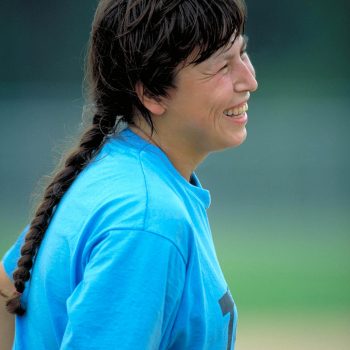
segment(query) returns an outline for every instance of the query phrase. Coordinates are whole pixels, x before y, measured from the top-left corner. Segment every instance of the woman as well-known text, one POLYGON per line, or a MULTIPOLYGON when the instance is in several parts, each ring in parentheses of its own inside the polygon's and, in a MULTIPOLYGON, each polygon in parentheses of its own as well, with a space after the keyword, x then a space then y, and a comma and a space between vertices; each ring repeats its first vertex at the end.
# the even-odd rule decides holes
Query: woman
MULTIPOLYGON (((100 2, 93 22, 89 52, 88 75, 90 79, 91 98, 95 109, 91 127, 82 135, 78 146, 67 158, 64 165, 46 189, 42 200, 31 223, 4 257, 0 271, 3 294, 11 294, 6 302, 8 311, 16 315, 15 349, 233 349, 237 322, 237 311, 217 260, 206 213, 210 203, 209 192, 202 188, 194 171, 209 153, 239 145, 246 139, 247 103, 250 93, 257 88, 254 70, 246 52, 246 40, 243 34, 245 11, 243 4, 237 0, 168 0, 106 0, 100 2), (14 289, 12 293, 9 277, 13 272, 14 289)), ((2 309, 1 317, 10 329, 11 321, 2 309)))

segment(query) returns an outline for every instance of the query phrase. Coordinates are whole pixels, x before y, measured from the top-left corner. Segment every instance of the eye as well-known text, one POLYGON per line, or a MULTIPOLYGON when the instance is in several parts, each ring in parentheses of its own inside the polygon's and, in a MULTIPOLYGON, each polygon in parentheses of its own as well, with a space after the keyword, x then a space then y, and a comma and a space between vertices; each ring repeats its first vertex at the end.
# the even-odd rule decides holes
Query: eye
POLYGON ((226 64, 218 70, 220 71, 218 72, 225 72, 228 68, 229 67, 228 64, 226 64))

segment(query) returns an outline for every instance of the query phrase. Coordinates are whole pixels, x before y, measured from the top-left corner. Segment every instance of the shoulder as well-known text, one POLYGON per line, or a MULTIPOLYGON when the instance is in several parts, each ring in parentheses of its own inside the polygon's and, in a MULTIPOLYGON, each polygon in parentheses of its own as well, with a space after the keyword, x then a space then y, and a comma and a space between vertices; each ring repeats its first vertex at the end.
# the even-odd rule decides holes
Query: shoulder
POLYGON ((114 139, 109 141, 98 155, 76 179, 62 200, 53 221, 53 227, 58 224, 61 232, 70 231, 66 233, 70 235, 73 229, 77 240, 94 240, 94 236, 98 237, 101 232, 107 232, 111 230, 135 230, 148 232, 168 240, 180 250, 183 256, 187 256, 187 248, 191 234, 190 219, 192 207, 190 201, 186 199, 186 190, 169 168, 169 164, 156 152, 146 144, 140 145, 129 143, 121 139, 114 139))
POLYGON ((134 229, 142 229, 147 197, 144 176, 138 157, 138 151, 131 147, 127 149, 119 145, 114 145, 108 142, 99 153, 77 177, 63 197, 57 208, 52 223, 54 228, 58 225, 60 229, 67 227, 64 231, 75 232, 74 236, 79 237, 82 233, 92 235, 96 231, 100 232, 111 229, 129 228, 134 229))

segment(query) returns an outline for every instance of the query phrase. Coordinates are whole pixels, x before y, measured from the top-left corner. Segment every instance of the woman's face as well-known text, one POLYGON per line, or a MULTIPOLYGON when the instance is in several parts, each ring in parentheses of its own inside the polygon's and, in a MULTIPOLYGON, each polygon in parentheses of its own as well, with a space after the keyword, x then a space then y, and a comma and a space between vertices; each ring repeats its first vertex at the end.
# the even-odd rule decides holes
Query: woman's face
POLYGON ((231 46, 216 53, 205 61, 197 65, 189 65, 179 71, 175 81, 176 89, 169 91, 169 97, 163 100, 165 111, 162 115, 162 124, 167 126, 172 138, 178 137, 184 152, 184 147, 191 153, 195 153, 199 156, 204 156, 213 151, 240 145, 246 138, 246 126, 248 119, 246 111, 250 92, 257 90, 257 83, 254 69, 246 52, 246 42, 243 36, 238 36, 231 46))

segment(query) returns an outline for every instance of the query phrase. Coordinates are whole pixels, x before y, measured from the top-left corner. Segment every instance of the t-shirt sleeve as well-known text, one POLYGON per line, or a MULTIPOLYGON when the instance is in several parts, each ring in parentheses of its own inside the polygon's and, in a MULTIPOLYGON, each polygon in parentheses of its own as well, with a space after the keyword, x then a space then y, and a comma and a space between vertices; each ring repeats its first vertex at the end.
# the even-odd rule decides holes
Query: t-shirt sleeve
POLYGON ((75 289, 67 302, 68 321, 60 350, 73 349, 121 349, 125 350, 138 349, 150 350, 159 348, 161 344, 164 334, 169 334, 175 319, 181 298, 185 279, 186 266, 182 255, 174 243, 163 237, 153 233, 141 231, 118 230, 109 232, 101 240, 97 242, 92 250, 85 268, 82 280, 75 289))
POLYGON ((2 263, 4 267, 4 269, 6 273, 11 280, 13 280, 12 275, 17 266, 17 262, 20 256, 20 251, 22 244, 23 244, 26 233, 28 232, 29 226, 27 226, 21 233, 16 241, 5 254, 2 259, 2 263))

